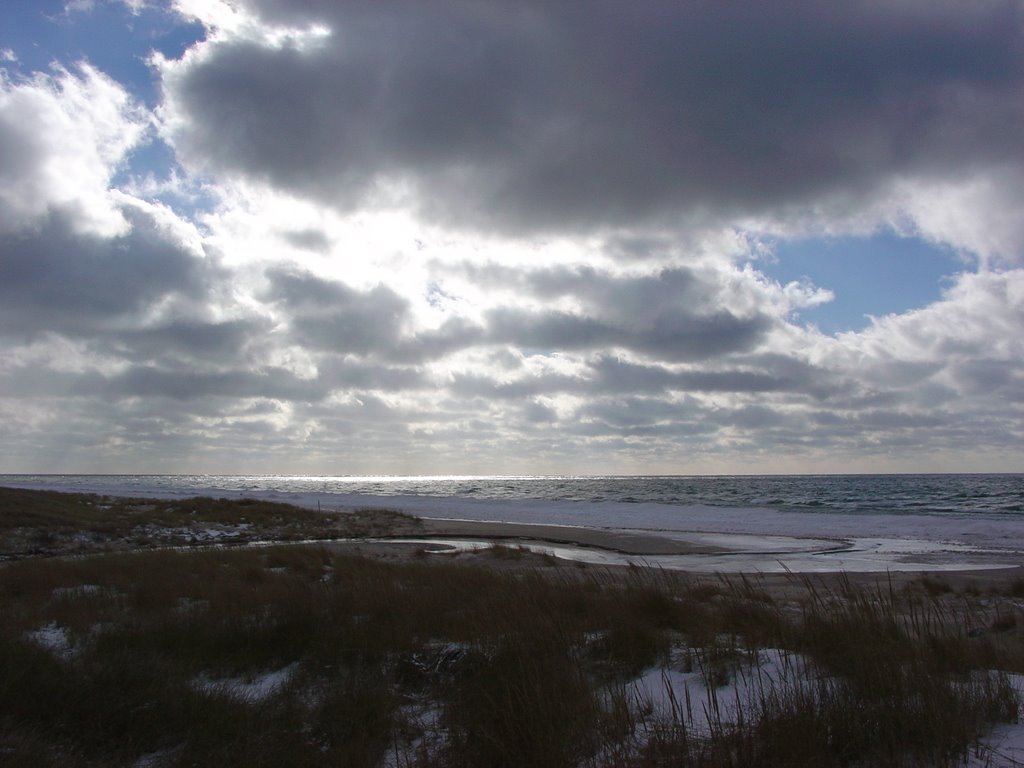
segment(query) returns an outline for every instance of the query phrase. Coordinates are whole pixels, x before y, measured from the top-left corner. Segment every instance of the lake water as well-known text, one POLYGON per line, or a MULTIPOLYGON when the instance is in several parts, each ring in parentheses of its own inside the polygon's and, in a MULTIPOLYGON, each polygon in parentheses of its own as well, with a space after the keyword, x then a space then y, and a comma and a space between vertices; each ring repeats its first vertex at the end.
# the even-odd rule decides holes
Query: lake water
POLYGON ((805 476, 642 476, 346 477, 260 475, 39 475, 0 475, 0 485, 107 493, 117 495, 244 495, 316 498, 325 503, 334 497, 428 497, 433 499, 574 502, 771 509, 777 511, 868 515, 877 514, 1021 516, 1024 523, 1024 474, 809 475, 805 476))

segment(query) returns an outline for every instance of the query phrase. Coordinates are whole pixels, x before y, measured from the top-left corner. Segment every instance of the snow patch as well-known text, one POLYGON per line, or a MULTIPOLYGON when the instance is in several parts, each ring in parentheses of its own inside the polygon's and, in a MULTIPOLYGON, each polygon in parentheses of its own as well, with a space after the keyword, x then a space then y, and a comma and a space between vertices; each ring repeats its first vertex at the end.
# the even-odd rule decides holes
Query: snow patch
MULTIPOLYGON (((999 724, 979 740, 966 764, 966 768, 1010 768, 1024 766, 1024 722, 999 724)), ((1024 697, 1024 674, 1013 674, 1008 677, 1020 697, 1024 697)))
POLYGON ((72 599, 85 596, 102 594, 105 590, 102 586, 93 584, 84 584, 71 587, 60 587, 56 588, 51 591, 51 596, 55 598, 65 598, 72 599))
POLYGON ((223 695, 243 701, 256 702, 264 701, 272 696, 289 683, 299 666, 298 661, 280 669, 269 671, 254 675, 215 679, 202 675, 193 680, 192 687, 204 693, 223 695))
POLYGON ((67 630, 52 622, 38 629, 26 633, 26 638, 37 645, 51 652, 60 658, 69 658, 73 653, 72 645, 67 630))
POLYGON ((739 649, 716 658, 706 649, 685 650, 675 656, 669 665, 650 668, 628 684, 634 703, 643 711, 650 712, 655 718, 682 721, 696 736, 709 737, 716 724, 727 725, 734 724, 744 712, 748 716, 763 693, 800 684, 807 681, 807 663, 802 656, 783 649, 766 648, 753 651, 739 649))

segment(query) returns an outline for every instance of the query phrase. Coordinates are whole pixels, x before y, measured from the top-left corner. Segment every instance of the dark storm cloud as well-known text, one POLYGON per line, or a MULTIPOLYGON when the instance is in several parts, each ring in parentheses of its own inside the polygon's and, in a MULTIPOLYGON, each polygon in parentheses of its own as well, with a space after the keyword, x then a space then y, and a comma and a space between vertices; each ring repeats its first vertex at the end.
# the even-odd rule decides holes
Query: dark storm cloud
MULTIPOLYGON (((222 398, 216 412, 222 412, 223 401, 262 398, 285 401, 314 401, 325 398, 330 388, 318 379, 306 380, 285 369, 269 367, 258 371, 238 369, 215 372, 196 371, 185 365, 174 368, 143 365, 133 366, 122 372, 105 374, 100 372, 75 373, 34 368, 5 372, 0 378, 5 396, 19 398, 70 397, 117 401, 136 398, 148 399, 161 398, 179 401, 200 401, 210 398, 222 398)), ((209 406, 201 402, 189 408, 189 412, 208 412, 209 406)), ((161 404, 158 409, 174 411, 161 404)))
POLYGON ((765 406, 748 406, 746 407, 738 408, 719 417, 724 424, 744 430, 752 430, 759 431, 772 428, 787 427, 799 427, 798 419, 794 419, 792 415, 783 413, 765 406))
POLYGON ((252 339, 263 336, 269 329, 269 323, 262 320, 239 320, 212 322, 203 322, 196 320, 179 320, 158 326, 114 333, 109 338, 109 343, 135 361, 160 358, 170 354, 186 357, 220 361, 240 357, 252 339))
POLYGON ((639 427, 649 427, 656 424, 689 424, 701 416, 700 409, 689 401, 675 402, 665 399, 645 397, 626 397, 626 398, 593 402, 583 406, 575 415, 578 420, 596 421, 618 429, 631 429, 639 427))
POLYGON ((382 284, 366 291, 360 291, 340 282, 321 279, 313 275, 276 269, 267 272, 271 285, 266 297, 281 304, 287 310, 293 335, 303 344, 316 349, 365 355, 375 352, 385 354, 395 347, 408 320, 409 302, 382 284))
POLYGON ((75 232, 69 220, 59 212, 49 215, 38 227, 16 233, 0 234, 0 334, 33 335, 47 330, 71 336, 89 335, 111 326, 114 321, 134 316, 160 298, 175 293, 198 298, 204 293, 207 266, 199 259, 169 239, 145 213, 130 208, 122 211, 132 226, 126 234, 109 239, 75 232))
POLYGON ((701 360, 733 352, 748 350, 757 343, 770 326, 770 321, 765 315, 742 319, 723 309, 700 317, 680 311, 665 310, 648 322, 628 326, 567 312, 496 309, 487 314, 489 337, 495 341, 518 345, 527 350, 547 352, 566 350, 578 351, 619 348, 648 354, 664 360, 701 360))
POLYGON ((476 374, 457 374, 453 376, 449 386, 450 391, 462 397, 483 398, 487 400, 516 400, 543 395, 549 395, 566 392, 579 392, 587 388, 587 382, 573 376, 549 373, 540 375, 524 377, 509 381, 499 381, 488 376, 476 374))
POLYGON ((947 415, 939 413, 914 413, 898 411, 867 411, 851 416, 852 420, 856 425, 866 429, 887 431, 891 430, 932 428, 949 425, 950 419, 947 415))
POLYGON ((651 276, 618 276, 587 267, 542 269, 522 273, 496 265, 462 265, 459 271, 479 285, 499 289, 515 288, 520 297, 542 301, 545 305, 564 297, 579 305, 578 309, 531 309, 503 306, 485 313, 488 341, 509 344, 532 352, 626 349, 666 361, 699 360, 752 349, 762 340, 775 321, 761 312, 738 316, 724 307, 719 295, 721 289, 706 277, 683 268, 665 269, 651 276))
POLYGON ((14 119, 15 116, 0 112, 0 181, 5 185, 14 184, 31 177, 45 160, 45 153, 37 136, 33 135, 32 127, 14 119))
POLYGON ((569 298, 602 315, 623 320, 649 320, 665 309, 684 310, 693 315, 720 305, 718 274, 703 274, 684 267, 664 268, 652 274, 636 275, 620 275, 588 266, 561 266, 529 270, 512 268, 493 263, 464 263, 449 269, 483 287, 500 290, 514 289, 521 297, 538 299, 548 303, 555 299, 569 298))
MULTIPOLYGON (((647 316, 667 305, 693 307, 702 301, 706 302, 714 289, 691 270, 679 267, 660 270, 657 274, 638 276, 614 276, 591 267, 559 267, 524 273, 519 280, 536 296, 547 299, 569 296, 579 299, 622 317, 647 316)), ((511 275, 501 275, 502 279, 511 279, 511 275)))
POLYGON ((616 357, 602 355, 590 362, 603 391, 620 392, 653 393, 679 388, 680 379, 679 374, 659 365, 649 365, 633 363, 616 357))
POLYGON ((463 318, 449 318, 439 328, 420 331, 413 336, 402 340, 393 350, 392 357, 396 362, 415 363, 441 359, 451 353, 486 342, 486 334, 483 328, 474 323, 463 318))
MULTIPOLYGON (((667 360, 696 360, 752 349, 774 322, 767 315, 738 316, 725 309, 700 310, 701 282, 685 270, 667 270, 654 277, 617 278, 591 270, 545 270, 519 277, 517 281, 536 297, 547 299, 570 295, 584 304, 583 312, 499 307, 486 312, 483 327, 463 319, 451 319, 438 328, 410 334, 410 302, 382 284, 363 291, 306 273, 271 270, 266 274, 272 283, 266 297, 286 308, 292 333, 299 342, 319 350, 366 355, 408 363, 437 359, 464 348, 481 345, 508 345, 531 352, 582 351, 623 348, 667 360)), ((497 283, 501 270, 481 281, 497 283)))
POLYGON ((785 394, 822 399, 847 390, 850 385, 842 385, 829 373, 798 361, 779 360, 772 356, 751 356, 743 360, 744 367, 703 370, 676 370, 659 364, 637 363, 606 355, 599 355, 589 361, 580 375, 548 373, 501 380, 486 375, 461 373, 453 376, 450 385, 451 391, 469 397, 481 397, 490 400, 519 399, 546 395, 573 394, 597 398, 609 395, 635 394, 656 395, 672 392, 685 393, 731 393, 741 395, 785 394), (803 376, 790 375, 794 369, 802 369, 803 376))
POLYGON ((285 400, 319 400, 327 394, 326 388, 318 381, 300 379, 291 372, 280 368, 269 368, 259 371, 238 370, 223 372, 205 373, 186 370, 166 370, 148 366, 133 368, 124 373, 109 377, 102 387, 102 394, 124 397, 161 397, 175 399, 195 399, 211 397, 238 399, 258 397, 285 400))
POLYGON ((298 230, 286 231, 280 235, 285 241, 298 248, 314 252, 325 253, 330 250, 331 242, 327 235, 322 231, 314 229, 306 229, 302 230, 298 230))
POLYGON ((349 357, 331 356, 321 360, 318 364, 319 378, 323 385, 333 390, 350 390, 394 392, 413 391, 426 387, 429 383, 421 368, 412 366, 371 364, 349 357))
POLYGON ((0 372, 0 390, 6 398, 23 399, 56 398, 89 398, 95 409, 102 410, 101 403, 150 401, 155 413, 167 418, 259 415, 258 411, 238 412, 241 403, 247 408, 278 409, 281 402, 315 404, 321 403, 333 392, 362 392, 363 399, 376 397, 370 392, 409 392, 427 387, 427 381, 420 370, 414 368, 374 365, 338 357, 327 357, 320 362, 318 375, 306 379, 284 368, 264 365, 257 369, 239 366, 209 371, 198 370, 187 361, 176 361, 171 365, 132 365, 124 371, 109 374, 100 371, 70 372, 38 367, 20 367, 0 372), (179 407, 175 402, 188 404, 179 407))
POLYGON ((537 401, 529 401, 522 406, 522 417, 527 423, 534 424, 549 424, 557 422, 558 418, 557 412, 553 409, 537 401))
POLYGON ((1018 365, 1013 365, 1007 361, 981 358, 962 362, 952 367, 951 373, 961 390, 967 394, 985 396, 993 400, 1005 399, 1015 403, 1024 402, 1024 376, 1018 365))
POLYGON ((410 183, 426 213, 467 225, 558 229, 625 224, 682 211, 748 213, 819 200, 827 194, 867 194, 892 177, 960 177, 967 168, 1010 163, 1020 169, 1024 110, 1024 29, 1020 2, 752 2, 514 2, 317 2, 250 0, 247 4, 270 21, 292 26, 318 21, 333 34, 311 46, 270 46, 235 38, 207 44, 205 53, 175 70, 168 80, 175 146, 194 163, 256 177, 344 208, 358 205, 381 192, 380 182, 410 183))
POLYGON ((603 355, 592 364, 598 379, 598 388, 603 391, 636 392, 655 392, 667 390, 715 392, 762 393, 785 391, 804 391, 813 379, 809 378, 791 378, 758 368, 737 369, 673 371, 660 365, 638 364, 603 355))
POLYGON ((291 331, 296 341, 314 350, 373 357, 397 363, 416 364, 441 358, 453 352, 486 341, 482 327, 461 318, 450 318, 437 328, 411 333, 410 301, 381 284, 367 290, 359 290, 337 281, 323 279, 308 273, 274 269, 267 272, 271 285, 264 297, 285 309, 291 331))

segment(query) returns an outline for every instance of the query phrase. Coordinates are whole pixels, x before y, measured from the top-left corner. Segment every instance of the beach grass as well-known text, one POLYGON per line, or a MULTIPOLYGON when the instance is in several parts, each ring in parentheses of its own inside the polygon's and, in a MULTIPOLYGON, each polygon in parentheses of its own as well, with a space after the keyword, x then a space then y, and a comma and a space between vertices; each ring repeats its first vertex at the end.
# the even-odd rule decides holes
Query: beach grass
POLYGON ((314 510, 259 499, 195 497, 171 500, 0 488, 0 557, 6 560, 58 555, 85 554, 207 544, 236 545, 264 541, 275 542, 410 534, 419 531, 419 519, 388 509, 358 509, 354 511, 314 510))
MULTIPOLYGON (((256 548, 114 551, 83 557, 29 557, 0 566, 0 763, 12 766, 281 766, 881 766, 959 766, 992 723, 1015 721, 1021 707, 1013 676, 1024 672, 1024 626, 1014 585, 976 595, 924 579, 867 584, 794 578, 782 592, 754 577, 712 578, 638 568, 530 567, 514 545, 488 553, 500 569, 428 555, 390 562, 323 545, 282 545, 256 548)), ((48 497, 37 515, 62 515, 68 528, 103 516, 78 500, 69 500, 79 519, 48 497)), ((195 512, 221 524, 240 509, 209 510, 195 512)), ((171 514, 157 504, 143 515, 191 514, 191 503, 171 514)), ((281 526, 271 505, 265 527, 281 526)))

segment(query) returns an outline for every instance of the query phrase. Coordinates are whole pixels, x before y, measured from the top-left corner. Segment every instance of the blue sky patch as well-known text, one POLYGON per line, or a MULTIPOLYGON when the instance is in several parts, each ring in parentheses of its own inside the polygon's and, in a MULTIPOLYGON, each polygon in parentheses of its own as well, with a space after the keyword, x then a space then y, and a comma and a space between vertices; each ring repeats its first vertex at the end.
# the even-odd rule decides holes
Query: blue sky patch
POLYGON ((820 288, 830 289, 835 295, 834 300, 826 304, 800 310, 800 319, 829 334, 861 330, 869 324, 868 315, 880 316, 920 308, 940 298, 944 287, 952 275, 964 271, 967 266, 959 255, 951 249, 934 245, 918 238, 900 236, 891 232, 882 232, 868 237, 818 238, 770 243, 776 259, 757 263, 759 269, 782 284, 797 280, 807 279, 820 288))
POLYGON ((28 74, 35 71, 46 71, 54 63, 68 66, 84 60, 119 82, 131 93, 152 108, 159 100, 154 77, 146 62, 153 51, 159 51, 169 58, 179 58, 186 49, 204 36, 203 26, 195 23, 185 23, 179 15, 165 8, 143 8, 136 14, 120 3, 98 1, 89 9, 64 11, 64 3, 51 0, 5 0, 3 13, 5 22, 0 29, 0 49, 11 50, 18 61, 4 63, 8 70, 28 74))

